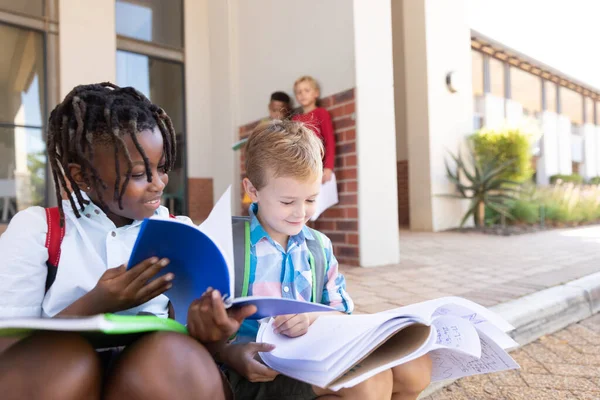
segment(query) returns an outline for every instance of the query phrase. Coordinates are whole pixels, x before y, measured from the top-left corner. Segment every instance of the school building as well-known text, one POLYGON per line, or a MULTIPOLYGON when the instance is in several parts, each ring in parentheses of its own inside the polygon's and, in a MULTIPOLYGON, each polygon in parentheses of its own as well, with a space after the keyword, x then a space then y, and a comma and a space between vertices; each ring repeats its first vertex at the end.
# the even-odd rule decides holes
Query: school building
POLYGON ((242 153, 231 151, 232 144, 249 133, 255 123, 266 115, 269 93, 282 89, 291 95, 294 79, 304 74, 316 77, 321 85, 322 103, 332 115, 337 139, 336 175, 339 184, 340 204, 324 213, 315 226, 332 238, 340 263, 369 267, 399 262, 402 252, 399 227, 436 232, 457 226, 466 208, 466 203, 438 196, 454 190, 446 178, 444 162, 449 150, 455 152, 466 135, 483 124, 492 126, 529 119, 538 124, 544 135, 532 150, 536 157, 538 182, 545 185, 552 174, 577 172, 589 178, 600 174, 600 128, 596 112, 600 91, 473 29, 467 18, 469 3, 465 0, 70 0, 0 0, 0 45, 4 51, 0 61, 0 222, 7 222, 16 211, 31 205, 52 206, 52 185, 45 158, 44 133, 49 112, 75 85, 103 81, 134 86, 168 111, 177 131, 179 160, 165 195, 165 205, 200 222, 209 212, 215 200, 233 183, 237 212, 241 212, 242 153))

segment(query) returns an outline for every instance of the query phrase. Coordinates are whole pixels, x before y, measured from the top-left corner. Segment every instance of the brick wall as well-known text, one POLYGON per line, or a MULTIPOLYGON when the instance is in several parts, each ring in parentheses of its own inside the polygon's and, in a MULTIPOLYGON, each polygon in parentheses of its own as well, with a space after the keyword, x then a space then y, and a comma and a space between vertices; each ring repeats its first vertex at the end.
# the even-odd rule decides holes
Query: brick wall
POLYGON ((213 178, 188 178, 188 216, 194 221, 198 223, 207 218, 213 206, 213 178))
POLYGON ((397 161, 397 179, 398 203, 399 225, 405 227, 409 226, 409 193, 408 170, 408 160, 397 161))
MULTIPOLYGON (((340 263, 348 265, 359 265, 358 205, 357 196, 358 183, 357 178, 356 134, 355 111, 355 89, 351 89, 321 99, 321 105, 330 112, 333 122, 336 140, 336 152, 335 171, 338 184, 339 204, 323 213, 311 226, 327 235, 333 241, 335 254, 340 263)), ((240 139, 247 137, 259 121, 243 126, 239 129, 240 139)), ((244 178, 244 155, 242 150, 240 155, 242 168, 241 177, 244 178)))

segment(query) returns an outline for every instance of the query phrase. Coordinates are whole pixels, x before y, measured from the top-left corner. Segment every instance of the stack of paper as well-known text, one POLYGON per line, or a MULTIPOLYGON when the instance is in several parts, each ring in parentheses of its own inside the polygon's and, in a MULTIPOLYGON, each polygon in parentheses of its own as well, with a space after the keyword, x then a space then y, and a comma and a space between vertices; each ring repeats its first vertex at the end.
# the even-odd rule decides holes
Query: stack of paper
POLYGON ((289 338, 273 332, 272 321, 262 324, 256 341, 274 344, 276 348, 270 353, 261 353, 261 357, 268 366, 285 375, 317 386, 334 390, 353 386, 384 370, 407 362, 429 353, 433 362, 432 381, 518 368, 517 364, 505 351, 518 345, 505 333, 513 328, 497 315, 473 302, 458 297, 446 297, 371 315, 336 316, 324 316, 317 319, 306 334, 298 338, 289 338))

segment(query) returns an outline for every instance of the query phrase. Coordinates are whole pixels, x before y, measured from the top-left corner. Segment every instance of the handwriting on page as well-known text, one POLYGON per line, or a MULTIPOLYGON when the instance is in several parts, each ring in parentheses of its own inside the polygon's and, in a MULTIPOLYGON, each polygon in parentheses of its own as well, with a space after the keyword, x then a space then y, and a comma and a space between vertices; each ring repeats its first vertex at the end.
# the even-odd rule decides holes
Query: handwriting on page
POLYGON ((439 307, 432 316, 451 315, 459 316, 462 318, 467 320, 473 324, 478 324, 487 321, 484 317, 481 316, 477 313, 462 307, 450 305, 445 307, 439 307))
POLYGON ((438 316, 432 321, 436 332, 436 342, 432 349, 441 348, 454 349, 462 353, 475 357, 480 357, 481 353, 480 340, 477 331, 473 325, 466 320, 459 317, 451 316, 438 316))
POLYGON ((465 376, 502 371, 512 369, 519 368, 518 364, 501 348, 495 343, 483 334, 480 334, 481 352, 481 357, 477 358, 463 354, 442 349, 436 350, 430 353, 433 365, 432 376, 432 381, 437 381, 449 379, 457 379, 465 376))

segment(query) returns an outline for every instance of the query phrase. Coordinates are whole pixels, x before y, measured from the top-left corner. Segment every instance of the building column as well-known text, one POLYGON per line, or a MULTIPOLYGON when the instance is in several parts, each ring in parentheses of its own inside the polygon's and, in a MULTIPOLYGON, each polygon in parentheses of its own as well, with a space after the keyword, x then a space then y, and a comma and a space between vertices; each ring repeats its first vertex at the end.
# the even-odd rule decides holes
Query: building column
POLYGON ((572 146, 571 142, 572 129, 572 125, 568 116, 559 114, 557 123, 558 147, 558 169, 560 174, 567 175, 572 174, 572 146))
POLYGON ((541 123, 541 127, 543 134, 540 144, 541 150, 541 156, 538 158, 537 163, 536 183, 539 185, 549 185, 550 177, 556 174, 559 172, 558 158, 558 143, 557 122, 558 116, 555 112, 545 111, 542 114, 541 123))
POLYGON ((61 101, 76 85, 96 83, 107 81, 116 82, 116 43, 115 14, 115 0, 59 0, 59 61, 60 97, 61 101))
POLYGON ((597 176, 597 167, 598 161, 596 157, 597 139, 595 124, 587 123, 581 129, 584 144, 583 151, 583 169, 580 174, 586 179, 590 179, 597 176))
POLYGON ((399 240, 396 162, 396 141, 394 103, 394 81, 391 16, 391 1, 368 2, 361 0, 353 0, 354 18, 355 63, 356 85, 356 115, 358 182, 358 217, 360 265, 365 267, 397 263, 399 259, 399 240))
POLYGON ((210 62, 209 39, 209 13, 207 0, 184 0, 184 4, 185 82, 186 123, 187 141, 186 146, 187 168, 187 186, 188 214, 194 221, 199 222, 207 217, 213 205, 212 148, 212 138, 210 126, 210 112, 211 108, 210 93, 210 62))
POLYGON ((468 202, 439 196, 446 193, 455 193, 455 188, 446 178, 445 161, 449 159, 448 151, 456 154, 464 137, 473 131, 473 98, 471 76, 470 28, 467 22, 466 1, 462 0, 448 2, 425 0, 403 0, 403 9, 406 105, 406 122, 409 159, 409 179, 410 225, 412 230, 437 231, 457 226, 468 207, 468 202), (445 79, 451 71, 455 79, 456 92, 450 92, 445 79))

